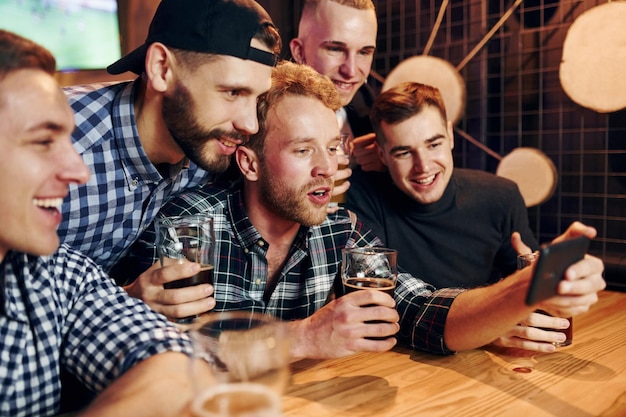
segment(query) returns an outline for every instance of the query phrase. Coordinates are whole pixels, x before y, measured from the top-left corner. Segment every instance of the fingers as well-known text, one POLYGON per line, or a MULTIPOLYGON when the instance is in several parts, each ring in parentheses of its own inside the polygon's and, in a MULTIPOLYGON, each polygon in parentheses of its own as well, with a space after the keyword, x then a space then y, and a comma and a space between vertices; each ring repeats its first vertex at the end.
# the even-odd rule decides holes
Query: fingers
POLYGON ((203 284, 181 288, 171 289, 165 289, 164 285, 181 279, 188 278, 198 273, 200 268, 197 263, 183 263, 181 264, 171 264, 161 268, 157 263, 143 273, 132 286, 132 295, 139 294, 139 298, 145 302, 154 310, 170 318, 182 318, 207 312, 215 307, 215 301, 213 297, 214 287, 209 284, 203 284))
POLYGON ((517 253, 519 255, 524 254, 528 254, 532 253, 532 252, 531 248, 526 245, 525 244, 522 240, 521 235, 519 232, 513 232, 511 236, 511 242, 512 246, 517 253))
POLYGON ((539 329, 539 328, 521 325, 517 325, 505 335, 492 342, 499 346, 522 349, 530 351, 549 353, 556 351, 555 343, 561 343, 565 341, 566 335, 562 332, 539 329))
MULTIPOLYGON (((208 298, 202 298, 194 301, 175 304, 167 305, 161 305, 160 309, 161 309, 160 313, 170 318, 178 319, 203 314, 215 308, 215 299, 212 297, 208 298)), ((184 290, 186 289, 165 290, 165 292, 174 292, 184 290)), ((196 287, 188 287, 192 289, 196 287)))
POLYGON ((551 298, 542 303, 541 309, 545 310, 562 317, 567 317, 579 314, 588 311, 590 307, 598 301, 598 292, 602 290, 606 287, 606 283, 602 275, 604 267, 603 262, 598 258, 587 254, 584 259, 574 264, 567 269, 565 275, 565 279, 560 282, 558 288, 559 295, 551 298))
MULTIPOLYGON (((332 191, 332 195, 335 196, 340 195, 346 192, 350 188, 350 183, 347 179, 352 175, 352 171, 347 165, 345 168, 339 169, 333 177, 334 181, 334 186, 332 191)), ((341 156, 343 158, 347 157, 341 156)))
POLYGON ((395 300, 388 294, 382 291, 372 290, 362 290, 358 291, 355 291, 342 297, 344 300, 349 302, 353 305, 359 307, 375 304, 393 309, 395 309, 395 300))
POLYGON ((354 138, 351 142, 353 147, 353 151, 356 150, 360 150, 366 147, 370 147, 376 144, 376 137, 375 133, 370 133, 354 138))
POLYGON ((572 223, 564 233, 553 240, 552 243, 555 243, 574 238, 581 236, 585 236, 590 239, 594 239, 597 234, 597 230, 591 226, 587 226, 580 222, 577 221, 572 223))
POLYGON ((344 193, 348 190, 350 186, 350 182, 349 181, 345 181, 340 184, 335 183, 332 193, 333 196, 340 195, 344 193))
POLYGON ((381 172, 385 170, 385 167, 379 159, 376 141, 376 137, 374 133, 370 133, 356 138, 352 142, 353 146, 352 155, 356 163, 365 171, 377 171, 381 172))

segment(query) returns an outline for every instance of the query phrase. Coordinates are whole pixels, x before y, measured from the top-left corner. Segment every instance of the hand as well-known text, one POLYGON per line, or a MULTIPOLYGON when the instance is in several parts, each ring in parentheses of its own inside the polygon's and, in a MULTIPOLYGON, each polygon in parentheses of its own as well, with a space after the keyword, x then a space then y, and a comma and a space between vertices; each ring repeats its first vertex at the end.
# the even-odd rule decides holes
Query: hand
MULTIPOLYGON (((570 266, 566 271, 558 287, 558 295, 547 300, 540 304, 538 308, 558 317, 570 317, 588 311, 591 305, 595 304, 598 299, 597 293, 606 287, 606 283, 603 278, 604 265, 601 259, 587 254, 584 259, 570 266)), ((563 234, 552 241, 554 243, 581 236, 585 236, 592 239, 597 235, 596 228, 586 226, 579 222, 574 222, 563 234)))
POLYGON ((518 348, 530 351, 542 352, 547 353, 554 352, 556 348, 553 343, 565 341, 565 333, 545 329, 563 330, 570 326, 568 319, 557 317, 552 317, 544 314, 533 312, 524 320, 504 335, 494 341, 494 345, 510 348, 518 348))
POLYGON ((336 174, 333 177, 335 184, 332 194, 334 196, 340 195, 344 193, 349 189, 350 185, 348 178, 352 175, 352 171, 349 167, 349 157, 344 155, 337 155, 339 161, 339 165, 344 167, 337 170, 336 174))
POLYGON ((352 144, 352 156, 356 163, 360 166, 363 171, 375 171, 382 172, 386 170, 385 166, 381 161, 378 154, 375 133, 370 133, 353 139, 352 144))
POLYGON ((393 335, 399 331, 399 316, 395 308, 395 302, 392 297, 380 291, 362 290, 345 295, 330 302, 311 316, 303 320, 289 323, 293 337, 292 356, 294 360, 305 358, 325 359, 342 357, 359 352, 367 351, 380 352, 390 350, 397 342, 393 335), (389 337, 383 340, 370 340, 365 337, 389 337), (371 320, 380 320, 384 323, 364 323, 371 320))
POLYGON ((189 262, 181 264, 174 264, 163 267, 157 262, 144 272, 131 284, 123 288, 132 296, 142 300, 154 310, 170 318, 182 318, 204 313, 215 307, 215 300, 212 296, 214 289, 212 285, 204 284, 176 289, 164 289, 163 284, 192 276, 198 272, 200 268, 198 264, 189 262))

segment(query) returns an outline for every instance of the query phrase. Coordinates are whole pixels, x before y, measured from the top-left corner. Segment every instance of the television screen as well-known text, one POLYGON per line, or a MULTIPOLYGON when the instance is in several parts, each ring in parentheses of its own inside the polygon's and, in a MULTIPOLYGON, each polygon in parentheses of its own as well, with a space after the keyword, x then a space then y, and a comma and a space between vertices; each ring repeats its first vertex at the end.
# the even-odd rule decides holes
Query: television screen
POLYGON ((0 28, 14 32, 30 39, 48 48, 56 57, 58 70, 65 71, 85 69, 103 69, 121 57, 121 50, 117 6, 117 0, 0 0, 0 28))

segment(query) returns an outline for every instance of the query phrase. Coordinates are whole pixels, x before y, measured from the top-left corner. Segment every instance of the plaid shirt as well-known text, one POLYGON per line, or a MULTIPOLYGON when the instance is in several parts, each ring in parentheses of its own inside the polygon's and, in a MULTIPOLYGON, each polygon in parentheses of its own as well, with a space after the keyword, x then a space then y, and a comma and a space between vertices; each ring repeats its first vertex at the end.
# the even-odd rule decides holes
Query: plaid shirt
MULTIPOLYGON (((341 249, 345 247, 381 246, 381 241, 362 225, 361 221, 351 222, 349 211, 341 210, 328 216, 322 224, 308 228, 301 227, 295 238, 276 285, 267 302, 263 301, 268 275, 267 249, 268 244, 250 222, 242 200, 240 187, 235 186, 228 190, 210 186, 183 193, 163 208, 159 216, 183 215, 204 212, 212 213, 217 246, 214 271, 216 310, 254 310, 271 314, 285 320, 297 320, 310 316, 326 304, 333 294, 333 287, 339 275, 341 260, 341 249)), ((395 292, 397 308, 401 318, 400 340, 414 348, 442 354, 453 353, 444 345, 443 332, 449 307, 461 290, 435 290, 432 286, 406 273, 400 273, 395 292)), ((155 244, 155 231, 148 229, 132 248, 131 255, 143 271, 158 259, 155 244)))
POLYGON ((128 296, 89 259, 62 244, 55 255, 48 257, 36 257, 14 252, 8 253, 0 265, 0 354, 0 416, 42 416, 59 413, 61 392, 60 369, 65 368, 94 392, 100 392, 117 377, 142 360, 160 352, 169 351, 191 352, 190 342, 161 316, 148 308, 144 303, 128 296))
POLYGON ((186 188, 194 187, 208 180, 208 173, 191 163, 186 167, 186 161, 171 167, 165 179, 150 161, 143 148, 137 130, 133 104, 135 84, 127 82, 115 84, 98 84, 65 88, 65 92, 75 114, 76 128, 72 136, 75 148, 82 157, 92 174, 86 185, 71 185, 62 207, 63 220, 58 230, 61 241, 89 256, 107 271, 124 255, 129 247, 151 222, 166 200, 186 188))

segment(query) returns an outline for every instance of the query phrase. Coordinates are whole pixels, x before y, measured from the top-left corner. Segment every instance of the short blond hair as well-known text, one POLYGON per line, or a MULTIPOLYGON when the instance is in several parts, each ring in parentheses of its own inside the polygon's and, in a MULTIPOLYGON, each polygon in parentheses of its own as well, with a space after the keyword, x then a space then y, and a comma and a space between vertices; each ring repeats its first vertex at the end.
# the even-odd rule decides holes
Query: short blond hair
POLYGON ((263 156, 263 147, 267 131, 267 117, 270 109, 276 106, 285 96, 299 96, 311 98, 318 100, 326 107, 335 112, 341 108, 341 99, 330 78, 317 72, 310 66, 282 60, 272 71, 272 83, 270 89, 258 99, 257 112, 259 127, 258 133, 251 136, 246 146, 253 150, 262 160, 263 156))

